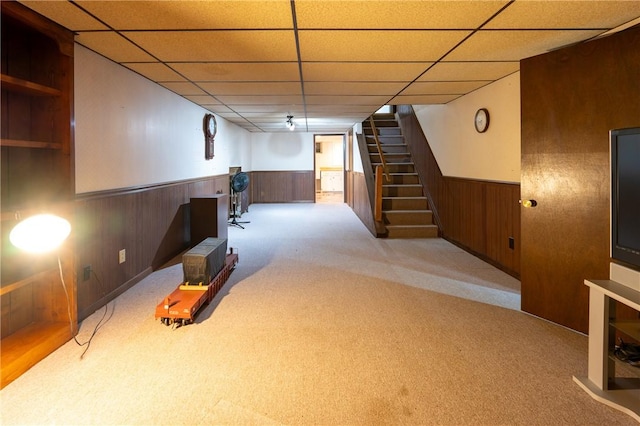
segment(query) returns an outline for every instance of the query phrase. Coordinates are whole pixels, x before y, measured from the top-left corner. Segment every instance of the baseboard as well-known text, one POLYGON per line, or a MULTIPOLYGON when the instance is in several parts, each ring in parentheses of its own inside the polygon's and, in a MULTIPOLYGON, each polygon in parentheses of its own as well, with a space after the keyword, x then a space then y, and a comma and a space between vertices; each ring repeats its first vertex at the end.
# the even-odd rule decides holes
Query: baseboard
POLYGON ((80 322, 95 312, 99 309, 125 292, 153 272, 153 268, 149 267, 138 274, 111 292, 96 301, 87 308, 78 312, 78 321, 80 322))

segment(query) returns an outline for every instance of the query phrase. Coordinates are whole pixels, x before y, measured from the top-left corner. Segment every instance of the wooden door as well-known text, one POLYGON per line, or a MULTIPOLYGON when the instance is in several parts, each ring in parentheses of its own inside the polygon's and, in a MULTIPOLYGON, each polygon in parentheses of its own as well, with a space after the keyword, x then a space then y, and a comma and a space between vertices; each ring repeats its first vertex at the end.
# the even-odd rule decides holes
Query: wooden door
POLYGON ((521 199, 535 199, 538 206, 521 210, 522 251, 521 256, 522 310, 582 332, 588 332, 588 292, 583 279, 607 279, 609 275, 609 129, 640 126, 640 48, 640 27, 606 37, 521 61, 522 166, 521 171, 521 199))

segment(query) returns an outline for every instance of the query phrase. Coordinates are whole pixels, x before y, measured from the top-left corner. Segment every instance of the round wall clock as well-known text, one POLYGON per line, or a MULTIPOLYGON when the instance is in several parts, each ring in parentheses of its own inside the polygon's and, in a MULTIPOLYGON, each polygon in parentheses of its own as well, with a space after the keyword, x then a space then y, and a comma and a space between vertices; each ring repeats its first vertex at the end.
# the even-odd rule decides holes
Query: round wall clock
POLYGON ((481 108, 476 111, 474 122, 477 132, 482 133, 488 129, 490 120, 489 111, 485 108, 481 108))
POLYGON ((212 114, 205 114, 204 119, 204 125, 205 135, 208 137, 214 138, 217 132, 217 123, 214 115, 212 114))
POLYGON ((209 160, 214 157, 214 138, 217 132, 217 123, 214 114, 205 114, 203 121, 203 127, 205 138, 205 159, 209 160))

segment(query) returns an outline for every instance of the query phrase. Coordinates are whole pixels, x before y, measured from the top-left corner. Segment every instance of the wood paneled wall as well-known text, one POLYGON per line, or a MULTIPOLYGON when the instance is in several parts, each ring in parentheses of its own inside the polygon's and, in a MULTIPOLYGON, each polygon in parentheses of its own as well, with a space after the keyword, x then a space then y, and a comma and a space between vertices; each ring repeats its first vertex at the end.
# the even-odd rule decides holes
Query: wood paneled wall
POLYGON ((315 174, 312 169, 311 171, 252 171, 250 174, 250 187, 252 203, 280 203, 303 202, 315 202, 315 174))
POLYGON ((352 172, 347 172, 347 190, 348 194, 347 198, 349 205, 368 230, 372 233, 373 236, 376 236, 376 226, 371 207, 371 203, 364 173, 352 172))
POLYGON ((616 34, 521 61, 522 197, 538 201, 537 207, 522 210, 522 310, 583 332, 588 332, 588 289, 583 283, 583 279, 607 279, 609 275, 609 129, 640 126, 640 28, 636 27, 616 34))
POLYGON ((78 195, 75 204, 75 235, 78 281, 78 309, 80 321, 125 291, 152 271, 189 247, 189 203, 191 197, 210 195, 220 192, 229 194, 229 175, 222 175, 207 178, 154 186, 78 195), (93 272, 89 280, 83 281, 83 268, 90 265, 93 272), (126 249, 126 263, 118 264, 118 251, 126 249))
POLYGON ((430 205, 434 213, 434 219, 440 230, 442 237, 450 241, 517 278, 520 274, 520 185, 516 183, 507 183, 447 177, 443 176, 411 106, 398 106, 397 111, 403 134, 412 154, 416 168, 427 191, 430 205), (509 243, 512 238, 512 249, 509 243))

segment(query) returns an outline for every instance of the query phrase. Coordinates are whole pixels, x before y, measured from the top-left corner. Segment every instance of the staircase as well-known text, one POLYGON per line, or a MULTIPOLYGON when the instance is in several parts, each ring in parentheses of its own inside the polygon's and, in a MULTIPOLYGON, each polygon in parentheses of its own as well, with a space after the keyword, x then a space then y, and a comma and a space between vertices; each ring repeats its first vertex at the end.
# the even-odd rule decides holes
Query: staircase
MULTIPOLYGON (((433 222, 432 213, 429 209, 427 198, 424 194, 423 187, 415 170, 414 164, 397 121, 393 113, 373 114, 375 125, 390 179, 383 178, 382 199, 382 218, 387 230, 387 238, 433 238, 438 236, 438 228, 433 222)), ((368 120, 363 123, 363 130, 373 168, 382 164, 371 126, 368 120)))

